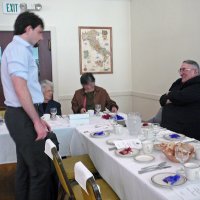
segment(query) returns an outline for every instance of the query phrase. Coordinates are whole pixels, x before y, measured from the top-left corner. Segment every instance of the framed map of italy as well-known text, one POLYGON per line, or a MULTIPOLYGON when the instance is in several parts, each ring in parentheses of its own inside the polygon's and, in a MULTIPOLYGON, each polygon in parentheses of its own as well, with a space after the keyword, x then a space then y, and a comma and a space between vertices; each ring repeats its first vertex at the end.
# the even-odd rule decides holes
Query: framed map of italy
POLYGON ((104 74, 105 73, 113 73, 113 65, 112 44, 112 27, 88 27, 80 26, 79 29, 79 43, 80 69, 80 73, 82 74, 87 72, 91 72, 95 74, 100 73, 104 74))

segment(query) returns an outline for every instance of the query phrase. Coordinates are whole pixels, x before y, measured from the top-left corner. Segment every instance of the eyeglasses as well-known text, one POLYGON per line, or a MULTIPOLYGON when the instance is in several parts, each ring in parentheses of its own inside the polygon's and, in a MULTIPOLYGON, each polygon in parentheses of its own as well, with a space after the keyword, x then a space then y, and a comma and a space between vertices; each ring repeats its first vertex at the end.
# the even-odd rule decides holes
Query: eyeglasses
POLYGON ((178 73, 190 71, 195 69, 189 68, 180 68, 178 71, 178 73))

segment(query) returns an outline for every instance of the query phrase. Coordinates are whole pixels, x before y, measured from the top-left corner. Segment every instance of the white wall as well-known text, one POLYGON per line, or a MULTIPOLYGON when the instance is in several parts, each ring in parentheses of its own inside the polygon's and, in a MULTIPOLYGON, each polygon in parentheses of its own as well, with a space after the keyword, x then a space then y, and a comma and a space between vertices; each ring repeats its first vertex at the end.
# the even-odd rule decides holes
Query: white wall
MULTIPOLYGON (((18 0, 18 2, 26 2, 41 3, 43 7, 41 11, 36 14, 40 15, 44 20, 45 26, 52 31, 52 48, 53 70, 53 78, 56 88, 56 98, 61 102, 64 113, 68 113, 71 112, 71 105, 70 101, 75 90, 80 88, 79 77, 80 79, 79 61, 78 26, 111 26, 113 29, 113 67, 114 73, 107 75, 95 75, 97 84, 107 89, 113 99, 116 100, 120 107, 120 111, 127 112, 132 109, 132 79, 131 56, 131 40, 130 19, 131 21, 130 12, 130 0, 61 0, 57 1, 51 0, 46 1, 40 0, 36 2, 32 0, 26 1, 28 0, 22 1, 18 0)), ((6 15, 2 14, 2 4, 3 0, 0 0, 0 29, 13 26, 16 15, 6 15)))
MULTIPOLYGON (((199 51, 200 37, 200 30, 199 26, 200 12, 199 13, 200 4, 199 0, 129 0, 61 0, 57 1, 51 0, 46 1, 38 0, 43 6, 43 10, 37 13, 44 19, 46 25, 52 32, 53 79, 56 86, 56 97, 62 104, 63 109, 65 113, 71 112, 71 106, 70 102, 74 91, 80 87, 79 80, 79 61, 78 26, 113 26, 113 53, 114 73, 111 75, 96 75, 97 84, 107 89, 113 99, 117 101, 122 111, 127 112, 132 110, 141 112, 143 119, 148 119, 158 110, 159 106, 158 100, 161 94, 165 93, 169 88, 173 81, 179 77, 177 71, 182 61, 186 59, 193 59, 200 63, 199 51)), ((0 28, 13 25, 16 16, 2 14, 2 5, 0 0, 0 28)), ((36 2, 32 0, 24 2, 36 2)))
POLYGON ((200 8, 200 0, 175 0, 171 1, 167 0, 132 0, 131 5, 131 21, 132 31, 131 35, 132 41, 132 56, 133 78, 133 109, 142 113, 144 119, 147 119, 155 113, 159 107, 158 99, 160 95, 166 92, 169 88, 173 81, 179 77, 178 70, 182 61, 188 59, 193 59, 200 63, 199 49, 200 39, 200 30, 199 26, 200 14, 199 10, 200 8))

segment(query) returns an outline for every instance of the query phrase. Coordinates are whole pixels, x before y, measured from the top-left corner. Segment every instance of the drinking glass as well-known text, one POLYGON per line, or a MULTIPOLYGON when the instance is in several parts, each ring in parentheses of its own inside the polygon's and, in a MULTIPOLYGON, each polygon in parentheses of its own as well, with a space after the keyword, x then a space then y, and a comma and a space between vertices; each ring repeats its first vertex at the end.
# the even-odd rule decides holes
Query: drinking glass
POLYGON ((56 118, 57 110, 57 108, 50 108, 50 111, 51 117, 49 117, 53 120, 57 119, 56 118))
POLYGON ((189 156, 189 151, 184 148, 181 146, 176 146, 175 149, 175 155, 176 159, 180 162, 181 166, 181 168, 177 171, 180 173, 184 173, 184 163, 188 160, 189 156))
POLYGON ((101 105, 100 104, 96 104, 95 107, 96 115, 99 116, 101 109, 101 105))
POLYGON ((136 113, 128 113, 127 117, 126 124, 127 127, 130 135, 132 135, 132 136, 137 138, 141 131, 141 118, 139 113, 135 112, 136 113))

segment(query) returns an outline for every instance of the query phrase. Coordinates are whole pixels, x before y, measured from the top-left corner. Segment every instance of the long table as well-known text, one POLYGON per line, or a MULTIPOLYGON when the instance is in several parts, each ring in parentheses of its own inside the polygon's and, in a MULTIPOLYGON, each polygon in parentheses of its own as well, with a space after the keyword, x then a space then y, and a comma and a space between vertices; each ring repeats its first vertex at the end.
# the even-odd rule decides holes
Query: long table
MULTIPOLYGON (((60 148, 59 152, 61 156, 68 156, 71 154, 70 151, 70 146, 71 140, 73 133, 75 130, 74 126, 71 126, 69 122, 69 120, 61 118, 60 118, 55 121, 48 120, 47 122, 49 123, 52 129, 55 133, 59 142, 59 148, 60 148)), ((2 125, 0 125, 0 164, 11 163, 15 163, 16 161, 16 148, 15 144, 10 135, 6 127, 5 123, 2 125)))
MULTIPOLYGON (((157 187, 151 182, 151 177, 155 174, 161 172, 176 172, 179 167, 180 169, 180 164, 170 162, 163 153, 158 151, 154 151, 153 154, 156 160, 148 164, 138 163, 132 158, 126 158, 118 157, 114 151, 109 151, 108 148, 112 147, 105 142, 109 139, 118 137, 126 139, 132 137, 128 133, 126 128, 124 128, 124 134, 120 136, 117 136, 113 134, 106 138, 95 138, 91 137, 89 132, 83 131, 82 128, 78 128, 74 134, 73 134, 70 147, 72 155, 77 155, 85 153, 88 153, 101 176, 111 185, 114 190, 122 200, 176 200, 200 200, 200 181, 194 184, 196 188, 197 186, 199 191, 196 191, 196 198, 190 197, 187 196, 189 190, 196 190, 193 188, 191 188, 191 184, 189 181, 185 184, 174 189, 169 189, 157 187), (168 169, 164 169, 157 171, 151 172, 144 174, 138 174, 138 172, 142 167, 153 164, 157 164, 165 160, 172 167, 168 169), (185 191, 186 195, 183 195, 185 191)), ((199 162, 200 161, 192 160, 195 162, 199 162)))
MULTIPOLYGON (((131 138, 126 128, 123 129, 123 135, 117 135, 111 132, 111 136, 104 138, 91 138, 90 133, 94 127, 97 132, 103 128, 112 129, 111 122, 99 118, 91 119, 88 124, 81 126, 69 123, 69 121, 64 121, 64 119, 60 119, 55 121, 48 121, 56 134, 60 143, 60 153, 62 156, 67 155, 80 155, 86 153, 88 153, 101 176, 107 181, 122 200, 146 200, 144 199, 153 200, 200 200, 200 182, 194 183, 188 182, 182 186, 171 189, 160 188, 152 184, 151 180, 151 176, 159 172, 175 172, 180 166, 180 164, 173 163, 168 160, 165 155, 158 151, 154 151, 155 160, 149 164, 156 164, 162 161, 165 161, 173 167, 171 168, 139 175, 137 171, 148 164, 137 163, 133 158, 126 158, 118 157, 115 153, 115 151, 110 151, 107 149, 111 146, 106 143, 107 139, 115 138, 118 137, 124 139, 131 138), (188 191, 193 191, 193 189, 196 196, 195 198, 188 197, 188 191), (191 188, 194 184, 198 188, 191 188)), ((7 131, 6 127, 0 125, 0 145, 1 149, 0 154, 0 163, 16 162, 15 153, 15 146, 7 131)), ((198 160, 194 160, 192 161, 197 162, 200 164, 198 160)))

